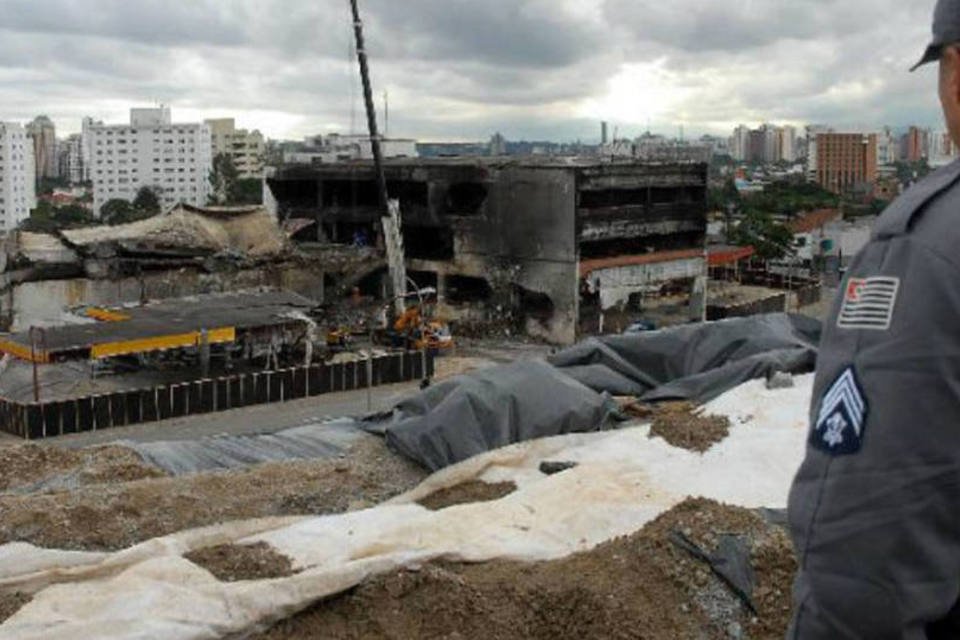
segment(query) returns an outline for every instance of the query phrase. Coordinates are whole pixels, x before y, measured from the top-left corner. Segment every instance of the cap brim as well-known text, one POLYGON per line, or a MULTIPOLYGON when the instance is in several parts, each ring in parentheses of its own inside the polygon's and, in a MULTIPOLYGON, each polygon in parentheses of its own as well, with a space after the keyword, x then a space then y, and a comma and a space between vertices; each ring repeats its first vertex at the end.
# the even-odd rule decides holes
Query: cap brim
POLYGON ((911 72, 926 64, 940 60, 942 47, 939 45, 932 44, 929 45, 920 61, 910 69, 911 72))

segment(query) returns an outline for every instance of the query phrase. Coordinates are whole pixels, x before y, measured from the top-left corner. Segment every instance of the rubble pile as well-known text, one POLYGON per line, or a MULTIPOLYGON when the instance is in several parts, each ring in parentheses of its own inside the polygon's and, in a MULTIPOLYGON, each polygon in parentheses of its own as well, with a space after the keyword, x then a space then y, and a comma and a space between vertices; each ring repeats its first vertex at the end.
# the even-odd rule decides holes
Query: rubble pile
POLYGON ((756 639, 780 638, 785 634, 790 608, 790 589, 796 566, 787 534, 752 511, 703 500, 688 500, 631 535, 564 559, 536 564, 493 562, 476 565, 432 563, 420 569, 401 571, 369 580, 349 593, 316 605, 255 637, 259 640, 287 640, 298 638, 360 639, 417 638, 459 638, 463 640, 590 638, 641 638, 672 640, 677 638, 756 639), (672 533, 679 530, 708 549, 715 549, 720 534, 743 536, 749 546, 756 583, 752 611, 707 566, 670 542, 672 533))

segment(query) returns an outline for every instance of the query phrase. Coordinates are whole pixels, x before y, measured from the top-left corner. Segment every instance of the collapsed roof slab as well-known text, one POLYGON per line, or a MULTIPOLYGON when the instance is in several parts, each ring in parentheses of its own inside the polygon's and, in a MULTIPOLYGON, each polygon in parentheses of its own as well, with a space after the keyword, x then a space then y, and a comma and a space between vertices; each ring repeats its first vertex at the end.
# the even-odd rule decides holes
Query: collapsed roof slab
POLYGON ((116 310, 113 320, 81 325, 62 326, 45 329, 38 344, 34 344, 29 331, 17 333, 0 342, 0 351, 24 360, 42 362, 66 359, 94 359, 195 346, 200 345, 202 332, 206 331, 208 343, 227 343, 235 341, 237 332, 282 328, 303 323, 293 315, 305 313, 317 305, 314 301, 290 292, 254 292, 203 296, 170 300, 128 309, 116 310))

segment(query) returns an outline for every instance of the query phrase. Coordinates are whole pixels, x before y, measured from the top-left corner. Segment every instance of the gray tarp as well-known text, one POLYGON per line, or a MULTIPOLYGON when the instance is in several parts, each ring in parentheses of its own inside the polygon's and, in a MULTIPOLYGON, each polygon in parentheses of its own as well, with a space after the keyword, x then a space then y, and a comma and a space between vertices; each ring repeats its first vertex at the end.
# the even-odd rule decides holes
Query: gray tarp
POLYGON ((295 460, 322 459, 334 458, 346 455, 349 449, 359 438, 368 437, 353 419, 339 419, 316 424, 297 427, 270 434, 219 436, 193 440, 141 443, 121 441, 117 443, 135 450, 148 462, 174 475, 216 470, 239 468, 262 463, 295 460))
POLYGON ((618 395, 635 395, 646 401, 685 399, 706 402, 745 382, 777 371, 799 373, 812 371, 815 365, 821 326, 819 321, 800 315, 770 314, 703 324, 689 325, 653 332, 592 338, 550 357, 549 362, 592 389, 618 395))
POLYGON ((803 316, 776 314, 679 327, 655 332, 590 339, 550 357, 549 362, 530 361, 482 370, 445 381, 399 404, 389 419, 368 424, 369 430, 385 434, 390 447, 433 471, 511 443, 569 433, 593 431, 611 426, 614 412, 608 395, 636 395, 647 401, 686 399, 705 402, 749 380, 776 372, 803 373, 814 369, 821 324, 803 316))
POLYGON ((563 434, 598 430, 610 425, 614 407, 609 397, 596 393, 542 361, 525 361, 478 371, 440 383, 399 404, 385 430, 388 445, 433 471, 478 454, 517 442, 563 434))

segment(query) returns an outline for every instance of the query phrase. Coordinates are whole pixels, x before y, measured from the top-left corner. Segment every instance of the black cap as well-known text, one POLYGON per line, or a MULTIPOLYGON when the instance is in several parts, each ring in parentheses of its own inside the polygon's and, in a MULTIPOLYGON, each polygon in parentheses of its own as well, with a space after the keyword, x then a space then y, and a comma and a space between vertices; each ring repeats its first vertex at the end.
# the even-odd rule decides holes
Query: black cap
POLYGON ((933 39, 920 60, 911 70, 912 71, 923 65, 940 59, 944 46, 960 42, 960 0, 938 0, 933 17, 933 39))

